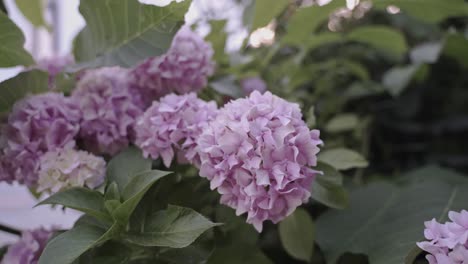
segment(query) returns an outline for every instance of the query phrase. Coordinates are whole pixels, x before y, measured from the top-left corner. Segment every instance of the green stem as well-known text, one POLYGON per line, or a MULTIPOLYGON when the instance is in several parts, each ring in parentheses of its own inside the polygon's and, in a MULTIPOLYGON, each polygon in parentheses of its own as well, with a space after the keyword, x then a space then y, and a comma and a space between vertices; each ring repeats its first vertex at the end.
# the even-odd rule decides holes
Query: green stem
POLYGON ((21 231, 4 225, 0 224, 0 231, 1 231, 12 234, 16 235, 21 236, 21 231))

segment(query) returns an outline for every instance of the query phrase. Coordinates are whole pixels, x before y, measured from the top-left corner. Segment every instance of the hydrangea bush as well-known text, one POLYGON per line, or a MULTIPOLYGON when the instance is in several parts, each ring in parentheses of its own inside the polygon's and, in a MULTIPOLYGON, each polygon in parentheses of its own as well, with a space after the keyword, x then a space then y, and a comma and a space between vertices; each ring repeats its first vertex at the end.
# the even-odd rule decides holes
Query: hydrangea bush
MULTIPOLYGON (((438 100, 425 90, 448 79, 433 80, 432 70, 454 60, 463 60, 450 49, 461 52, 467 40, 459 31, 466 22, 468 3, 452 0, 446 14, 421 16, 410 0, 360 3, 352 10, 346 8, 344 1, 334 0, 323 6, 305 1, 282 1, 256 0, 244 6, 243 22, 251 37, 238 52, 225 53, 227 38, 224 21, 210 21, 211 33, 203 39, 195 30, 198 25, 182 25, 191 1, 175 1, 164 7, 142 4, 137 1, 102 1, 80 0, 80 11, 88 24, 75 38, 73 55, 41 60, 36 63, 18 45, 23 42, 19 29, 0 11, 0 31, 9 41, 0 44, 0 67, 28 65, 18 76, 0 83, 0 183, 25 185, 38 200, 38 205, 77 210, 82 213, 71 229, 64 230, 59 226, 22 231, 0 222, 0 231, 16 235, 16 242, 0 250, 0 264, 66 264, 95 263, 232 264, 315 263, 320 264, 353 263, 468 264, 468 178, 461 173, 435 165, 401 172, 436 159, 442 155, 404 155, 406 149, 428 149, 418 144, 427 139, 438 145, 435 137, 461 128, 439 119, 434 125, 427 116, 417 116, 423 126, 406 124, 430 105, 442 115, 450 111, 438 108, 438 100), (449 27, 451 34, 435 40, 449 27), (386 138, 399 133, 409 133, 395 139, 386 138), (422 48, 413 44, 425 40, 422 48), (416 99, 421 89, 427 92, 416 99), (447 213, 449 221, 441 224, 447 213)), ((467 64, 448 67, 453 75, 467 64)), ((466 80, 461 76, 455 87, 464 87, 466 80)), ((427 8, 434 11, 434 4, 428 0, 427 8)))

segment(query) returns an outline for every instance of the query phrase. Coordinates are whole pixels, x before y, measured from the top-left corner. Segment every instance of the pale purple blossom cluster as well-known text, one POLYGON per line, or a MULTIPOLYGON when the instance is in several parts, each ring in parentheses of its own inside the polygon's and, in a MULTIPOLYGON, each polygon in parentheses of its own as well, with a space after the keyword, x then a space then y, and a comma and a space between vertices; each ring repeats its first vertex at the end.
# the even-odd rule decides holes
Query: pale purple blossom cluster
POLYGON ((83 113, 80 132, 80 137, 87 149, 98 154, 109 154, 114 155, 129 145, 134 135, 134 125, 137 118, 143 113, 144 107, 140 94, 133 90, 129 83, 128 70, 117 67, 107 67, 84 72, 77 82, 76 88, 72 95, 73 100, 77 102, 83 113))
POLYGON ((136 129, 137 134, 136 139, 136 145, 142 149, 145 157, 150 157, 154 159, 161 157, 166 167, 169 167, 175 155, 179 163, 186 163, 187 161, 195 165, 199 165, 200 163, 196 148, 196 140, 202 132, 204 127, 216 116, 217 107, 215 102, 206 102, 198 98, 194 92, 186 95, 180 95, 170 94, 153 103, 153 104, 137 122, 136 129))
POLYGON ((322 144, 318 130, 310 130, 302 119, 302 115, 297 104, 290 103, 268 92, 262 94, 256 91, 247 98, 232 101, 220 109, 217 116, 203 132, 198 141, 198 149, 201 160, 200 175, 210 180, 212 189, 216 189, 221 195, 221 203, 236 209, 236 215, 247 213, 247 222, 252 224, 261 233, 264 221, 269 220, 277 223, 293 212, 300 205, 310 198, 310 188, 315 176, 319 172, 311 168, 317 165, 318 145, 322 144))
POLYGON ((52 151, 74 143, 75 138, 79 131, 79 126, 81 118, 81 112, 76 104, 69 98, 57 93, 46 93, 41 95, 31 96, 19 101, 15 104, 7 122, 2 129, 2 147, 0 155, 0 181, 5 181, 10 183, 15 181, 33 188, 37 183, 37 174, 39 167, 39 158, 48 151, 52 151))
POLYGON ((104 159, 93 155, 85 151, 76 150, 71 146, 67 146, 64 148, 48 152, 41 157, 39 161, 40 166, 37 191, 41 193, 44 192, 55 193, 73 187, 87 187, 91 189, 94 189, 103 184, 106 171, 106 164, 104 159))
POLYGON ((52 237, 53 231, 42 228, 29 231, 24 231, 19 241, 9 247, 0 264, 37 264, 40 257, 46 245, 48 240, 52 237))
POLYGON ((207 85, 208 77, 212 75, 214 71, 214 63, 212 59, 214 52, 210 44, 206 42, 197 34, 191 30, 188 26, 184 26, 178 32, 174 38, 171 46, 167 53, 161 56, 148 59, 136 67, 132 71, 132 77, 134 85, 140 89, 143 94, 152 101, 158 99, 163 96, 172 93, 182 94, 199 91, 207 85))
POLYGON ((424 236, 428 241, 416 243, 420 248, 429 253, 426 257, 430 264, 464 264, 468 263, 468 211, 463 210, 460 212, 455 212, 453 211, 449 212, 449 221, 444 224, 438 223, 435 219, 425 222, 424 236))

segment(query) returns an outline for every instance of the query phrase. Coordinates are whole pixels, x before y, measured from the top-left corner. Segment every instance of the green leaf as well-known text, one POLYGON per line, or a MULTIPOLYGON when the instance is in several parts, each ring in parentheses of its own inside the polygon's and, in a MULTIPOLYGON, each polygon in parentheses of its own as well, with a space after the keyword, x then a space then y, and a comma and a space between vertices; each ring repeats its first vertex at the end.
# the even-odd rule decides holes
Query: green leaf
POLYGON ((123 224, 127 224, 128 220, 138 204, 145 194, 151 187, 155 183, 160 179, 165 176, 171 174, 171 172, 167 172, 154 170, 152 171, 144 172, 132 178, 132 179, 127 185, 122 193, 122 197, 124 201, 121 205, 114 210, 113 215, 118 221, 123 224))
POLYGON ((338 133, 352 130, 356 128, 359 122, 359 117, 355 114, 349 113, 345 113, 343 114, 339 114, 329 121, 325 127, 325 130, 331 133, 338 133))
POLYGON ((34 63, 34 61, 32 57, 23 47, 25 39, 21 30, 10 20, 6 14, 0 11, 0 68, 5 67, 11 67, 19 65, 30 65, 34 63))
POLYGON ((387 53, 396 57, 401 58, 402 56, 408 49, 406 41, 402 33, 392 28, 384 26, 363 26, 357 28, 349 33, 347 37, 348 40, 361 43, 366 44, 375 48, 385 53, 387 53))
POLYGON ((315 169, 323 172, 323 175, 318 173, 311 188, 311 198, 323 204, 332 208, 339 209, 343 209, 347 207, 349 203, 349 199, 347 191, 343 188, 342 181, 343 181, 342 176, 339 172, 329 165, 323 163, 319 163, 315 169))
POLYGON ((121 193, 127 185, 132 179, 136 175, 143 172, 150 170, 152 165, 152 161, 143 157, 143 155, 141 151, 135 147, 129 147, 121 152, 116 156, 108 163, 107 172, 107 178, 109 182, 115 182, 118 186, 121 193))
POLYGON ((390 5, 394 5, 400 8, 404 12, 421 20, 426 22, 435 23, 440 22, 450 17, 463 16, 468 15, 468 6, 464 0, 446 0, 442 1, 438 0, 376 0, 372 2, 376 8, 385 9, 390 5))
POLYGON ((258 28, 266 26, 267 24, 279 15, 280 15, 283 10, 288 6, 290 0, 277 0, 273 1, 269 0, 255 0, 254 13, 253 23, 251 29, 254 30, 258 28))
POLYGON ((192 209, 169 205, 167 210, 157 212, 147 219, 143 232, 139 233, 130 233, 125 236, 127 240, 133 243, 144 246, 153 246, 177 248, 182 248, 187 246, 194 242, 203 232, 220 224, 217 224, 212 222, 192 209))
POLYGON ((43 93, 48 91, 48 77, 47 73, 36 70, 31 71, 23 72, 12 78, 0 83, 0 112, 5 112, 9 111, 16 101, 28 95, 43 93))
MULTIPOLYGON (((309 51, 315 49, 324 45, 326 45, 337 42, 341 42, 343 38, 340 34, 336 33, 329 32, 325 32, 323 33, 317 34, 312 36, 306 41, 305 46, 309 51)), ((288 38, 283 41, 288 41, 288 38)), ((295 43, 298 44, 303 44, 301 43, 295 43)))
POLYGON ((299 8, 291 17, 288 24, 287 28, 287 32, 284 37, 284 41, 288 43, 294 43, 298 44, 303 43, 316 31, 320 25, 327 21, 331 13, 337 9, 346 6, 346 2, 343 0, 333 0, 328 4, 321 6, 314 5, 309 7, 303 8, 299 8))
POLYGON ((318 160, 330 165, 338 170, 345 170, 353 168, 364 168, 368 166, 368 163, 364 157, 358 153, 352 150, 343 148, 337 148, 335 149, 325 150, 318 156, 318 160))
POLYGON ((142 4, 134 0, 109 0, 105 1, 81 0, 80 11, 86 21, 87 25, 79 34, 75 40, 74 47, 74 56, 81 67, 92 67, 118 65, 126 67, 132 66, 145 58, 162 54, 169 48, 173 37, 184 20, 184 16, 191 2, 187 0, 179 3, 174 2, 167 6, 163 7, 142 4))
POLYGON ((288 254, 297 259, 309 262, 312 257, 314 249, 314 243, 315 229, 313 221, 309 214, 303 208, 297 208, 293 214, 289 216, 285 219, 279 224, 279 233, 282 244, 288 254))
POLYGON ((468 39, 463 36, 464 35, 458 34, 452 34, 447 37, 447 38, 442 52, 446 55, 451 57, 458 61, 461 65, 467 69, 468 69, 468 39))
MULTIPOLYGON (((445 221, 449 210, 458 211, 465 208, 468 194, 465 190, 468 188, 468 180, 466 176, 458 175, 459 180, 465 182, 454 184, 446 181, 445 176, 454 172, 441 169, 437 170, 438 176, 430 179, 410 181, 406 184, 397 186, 389 183, 380 182, 371 184, 353 191, 350 197, 350 207, 341 211, 326 211, 316 222, 317 231, 316 240, 329 263, 334 263, 344 252, 359 253, 367 255, 371 264, 386 264, 403 263, 407 255, 414 255, 414 247, 416 242, 424 240, 423 234, 424 222, 435 218, 439 221, 445 221)), ((428 171, 424 168, 418 175, 428 171)), ((409 174, 402 177, 408 179, 409 174)))
POLYGON ((421 69, 421 65, 410 65, 406 66, 400 67, 395 67, 386 72, 383 78, 383 83, 389 93, 393 96, 397 96, 401 94, 404 90, 411 82, 414 78, 419 69, 421 69))
POLYGON ((71 188, 57 193, 52 195, 43 201, 41 201, 38 205, 52 204, 53 205, 60 205, 80 211, 95 217, 102 220, 110 221, 111 219, 107 213, 104 204, 104 199, 102 194, 96 191, 91 190, 84 188, 71 188))
POLYGON ((235 77, 230 75, 229 76, 223 77, 217 80, 210 82, 210 85, 214 90, 223 95, 226 95, 235 98, 239 98, 243 96, 244 96, 244 94, 240 87, 235 81, 235 77))
POLYGON ((214 57, 215 61, 219 62, 223 60, 226 54, 225 55, 225 50, 227 38, 227 34, 225 30, 225 28, 227 21, 225 20, 214 20, 210 22, 211 29, 210 33, 206 38, 207 41, 211 43, 215 53, 214 57))
POLYGON ((117 183, 113 182, 107 187, 104 197, 106 201, 109 200, 115 200, 120 201, 120 194, 117 183))
POLYGON ((413 64, 430 63, 436 63, 439 58, 441 51, 443 47, 443 43, 441 42, 427 42, 429 43, 424 43, 417 46, 412 49, 410 53, 410 57, 413 64))
POLYGON ((106 231, 95 226, 80 225, 66 232, 61 234, 49 241, 40 258, 38 264, 49 264, 53 263, 70 264, 81 255, 91 248, 99 243, 104 241, 103 237, 106 231))
POLYGON ((42 26, 46 26, 46 23, 43 16, 44 10, 43 2, 40 0, 14 0, 16 1, 16 5, 21 12, 34 26, 38 27, 42 26))

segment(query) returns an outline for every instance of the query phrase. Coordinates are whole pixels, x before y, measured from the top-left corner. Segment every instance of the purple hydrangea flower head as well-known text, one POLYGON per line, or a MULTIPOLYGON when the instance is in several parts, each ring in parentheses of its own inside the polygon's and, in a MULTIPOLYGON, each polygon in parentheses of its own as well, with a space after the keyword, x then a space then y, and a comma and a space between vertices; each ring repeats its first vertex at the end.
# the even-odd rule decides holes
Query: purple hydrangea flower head
POLYGON ((156 100, 163 96, 173 92, 183 94, 200 90, 206 86, 208 77, 212 75, 214 71, 214 63, 212 59, 214 52, 210 44, 206 42, 197 34, 191 30, 188 26, 184 26, 178 32, 174 38, 171 46, 167 53, 159 57, 150 58, 139 65, 132 71, 132 79, 134 84, 149 98, 156 100))
POLYGON ((179 95, 171 94, 164 97, 159 101, 154 102, 153 104, 138 121, 136 127, 136 145, 142 149, 145 156, 155 159, 162 157, 165 167, 169 167, 176 154, 180 163, 189 162, 197 166, 200 164, 198 153, 196 150, 197 145, 196 140, 202 132, 207 123, 215 117, 217 112, 217 107, 215 102, 206 102, 198 98, 194 92, 186 95, 179 95))
POLYGON ((302 115, 298 105, 284 100, 268 92, 261 94, 255 90, 249 97, 232 101, 219 110, 217 117, 211 121, 198 140, 198 149, 201 160, 200 175, 210 180, 211 188, 216 189, 221 195, 221 203, 236 209, 236 214, 240 215, 247 212, 247 222, 253 224, 256 229, 261 232, 264 221, 269 220, 277 223, 293 212, 300 205, 310 199, 310 187, 317 172, 309 167, 316 166, 319 149, 318 145, 322 144, 318 130, 310 130, 302 119, 302 115))
POLYGON ((45 153, 40 159, 40 164, 38 184, 38 192, 44 192, 54 193, 73 187, 86 187, 93 189, 101 185, 104 181, 105 176, 106 164, 103 158, 95 156, 87 152, 76 150, 71 146, 66 146, 65 148, 59 149, 45 153))
POLYGON ((75 138, 79 131, 79 125, 81 118, 81 112, 76 104, 69 98, 57 93, 47 93, 45 94, 31 96, 19 101, 15 104, 6 124, 2 130, 2 151, 0 159, 0 167, 3 174, 0 178, 9 182, 15 180, 30 187, 34 187, 37 182, 38 159, 43 153, 57 149, 69 144, 74 144, 75 138))
POLYGON ((53 235, 53 231, 47 230, 43 228, 37 229, 23 232, 23 233, 19 241, 9 247, 7 251, 2 260, 1 264, 37 264, 40 257, 48 241, 53 235))
POLYGON ((77 82, 77 86, 72 95, 73 99, 77 101, 83 112, 83 118, 81 124, 80 137, 88 149, 95 153, 115 154, 127 146, 134 135, 134 126, 137 117, 143 113, 144 105, 140 94, 133 89, 129 84, 128 71, 122 68, 116 67, 107 67, 84 72, 77 82))
POLYGON ((264 80, 259 77, 250 77, 242 80, 241 81, 241 85, 242 89, 246 95, 248 95, 254 91, 257 91, 261 93, 267 91, 267 85, 264 80))
POLYGON ((417 244, 420 248, 429 253, 426 257, 430 264, 461 264, 468 263, 468 211, 463 210, 460 212, 455 212, 453 211, 449 212, 449 217, 450 221, 443 224, 439 223, 434 219, 425 223, 425 228, 424 232, 425 238, 429 241, 418 242, 417 244))

